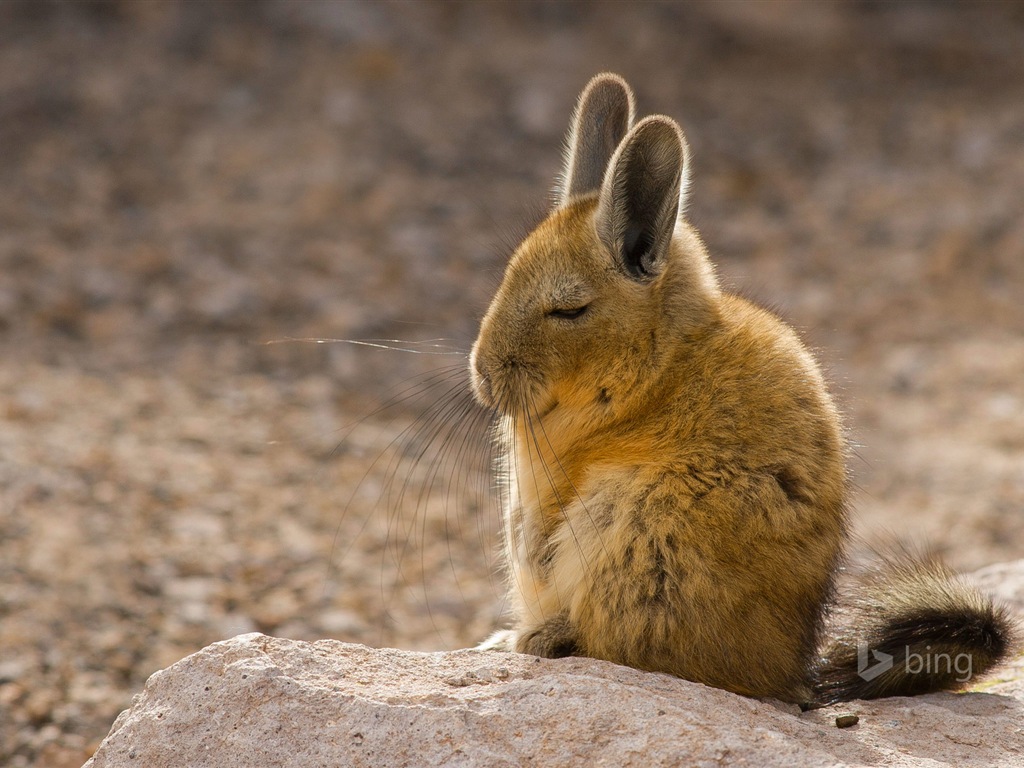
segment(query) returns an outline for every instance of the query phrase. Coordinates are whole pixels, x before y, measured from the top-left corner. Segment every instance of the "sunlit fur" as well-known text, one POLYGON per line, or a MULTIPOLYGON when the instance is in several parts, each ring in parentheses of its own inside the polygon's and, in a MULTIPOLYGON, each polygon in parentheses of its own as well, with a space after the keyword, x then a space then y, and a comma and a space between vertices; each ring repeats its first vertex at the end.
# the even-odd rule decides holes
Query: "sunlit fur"
MULTIPOLYGON (((772 314, 720 289, 701 239, 684 220, 670 222, 662 247, 651 252, 652 270, 639 276, 624 267, 622 232, 628 230, 632 194, 661 203, 677 195, 687 173, 685 143, 675 122, 659 117, 639 123, 622 141, 598 189, 565 189, 555 210, 517 249, 481 326, 470 363, 476 398, 496 411, 513 627, 483 645, 545 656, 582 655, 671 674, 749 695, 810 703, 822 632, 846 533, 846 475, 842 425, 815 360, 792 329, 772 314), (665 157, 675 159, 675 186, 655 179, 665 157), (586 306, 576 319, 550 313, 586 306), (639 156, 641 173, 627 165, 639 156)), ((920 589, 905 599, 916 604, 929 596, 920 589)))

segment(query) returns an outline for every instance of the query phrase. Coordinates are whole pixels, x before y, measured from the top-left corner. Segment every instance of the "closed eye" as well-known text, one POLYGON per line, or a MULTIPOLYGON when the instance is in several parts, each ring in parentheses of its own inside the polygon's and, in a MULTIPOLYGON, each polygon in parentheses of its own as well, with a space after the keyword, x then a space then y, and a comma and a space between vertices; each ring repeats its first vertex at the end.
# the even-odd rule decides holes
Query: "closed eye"
POLYGON ((580 317, 589 309, 589 305, 583 305, 578 307, 564 308, 558 308, 550 310, 547 314, 551 317, 566 319, 576 319, 580 317))

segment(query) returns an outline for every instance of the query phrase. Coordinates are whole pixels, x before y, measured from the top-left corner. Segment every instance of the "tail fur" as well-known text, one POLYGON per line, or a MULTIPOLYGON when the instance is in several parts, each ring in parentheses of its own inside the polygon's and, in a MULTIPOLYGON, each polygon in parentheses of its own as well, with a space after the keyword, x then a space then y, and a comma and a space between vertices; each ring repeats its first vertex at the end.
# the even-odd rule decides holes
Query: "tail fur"
POLYGON ((855 593, 845 600, 841 599, 833 627, 834 636, 827 645, 813 675, 814 707, 842 701, 909 695, 962 689, 1013 654, 1018 646, 1018 629, 1007 608, 995 604, 933 557, 915 557, 904 553, 886 557, 858 583, 855 593))

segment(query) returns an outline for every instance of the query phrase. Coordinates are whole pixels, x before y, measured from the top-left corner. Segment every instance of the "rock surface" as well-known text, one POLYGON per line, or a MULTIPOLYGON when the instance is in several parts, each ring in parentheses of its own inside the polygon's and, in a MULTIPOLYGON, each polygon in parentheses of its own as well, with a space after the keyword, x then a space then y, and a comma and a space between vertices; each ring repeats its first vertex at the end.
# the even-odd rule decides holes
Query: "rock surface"
MULTIPOLYGON (((1024 660, 1019 658, 971 692, 849 703, 802 714, 792 705, 753 700, 683 680, 588 659, 545 660, 522 655, 471 651, 421 653, 369 647, 329 640, 309 643, 250 633, 212 645, 153 675, 131 709, 123 712, 86 768, 137 766, 388 766, 740 765, 761 766, 1019 766, 1024 764, 1024 660), (839 729, 836 719, 856 715, 856 724, 839 729)), ((997 574, 1004 596, 1019 608, 1024 597, 1024 561, 988 569, 989 578, 997 574)))

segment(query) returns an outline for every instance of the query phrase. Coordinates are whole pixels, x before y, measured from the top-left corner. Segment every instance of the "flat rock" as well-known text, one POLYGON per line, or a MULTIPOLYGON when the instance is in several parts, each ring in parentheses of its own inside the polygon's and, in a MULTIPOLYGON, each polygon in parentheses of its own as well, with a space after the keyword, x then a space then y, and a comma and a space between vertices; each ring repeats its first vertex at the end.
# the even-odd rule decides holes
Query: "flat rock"
MULTIPOLYGON (((780 766, 1024 766, 1024 660, 1018 658, 970 692, 849 703, 802 714, 792 705, 754 700, 664 675, 647 673, 591 659, 546 660, 522 655, 468 650, 433 654, 381 649, 329 640, 309 643, 250 633, 211 645, 152 676, 129 710, 122 713, 86 768, 157 766, 414 766, 719 765, 780 766), (849 722, 855 714, 856 724, 840 729, 835 721, 849 722)), ((1024 561, 986 570, 988 580, 997 574, 1003 597, 1019 606, 1024 590, 1024 561)))

